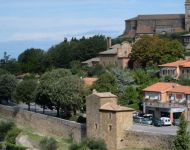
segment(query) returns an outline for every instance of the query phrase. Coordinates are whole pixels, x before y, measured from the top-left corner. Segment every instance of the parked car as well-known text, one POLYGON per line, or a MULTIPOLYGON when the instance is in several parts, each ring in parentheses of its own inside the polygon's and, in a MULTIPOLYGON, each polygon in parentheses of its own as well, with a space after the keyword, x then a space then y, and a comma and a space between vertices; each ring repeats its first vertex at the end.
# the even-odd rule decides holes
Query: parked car
POLYGON ((134 116, 136 117, 133 117, 133 121, 136 123, 142 123, 143 117, 138 116, 134 116))
POLYGON ((175 126, 179 126, 180 124, 180 119, 174 119, 173 125, 175 126))
POLYGON ((163 122, 159 119, 153 119, 153 123, 152 124, 157 127, 162 127, 163 126, 163 122))
POLYGON ((143 118, 142 120, 142 124, 151 125, 152 125, 152 119, 147 118, 143 118))
POLYGON ((146 118, 152 119, 153 118, 153 114, 144 114, 143 117, 146 118))
POLYGON ((164 126, 171 126, 172 124, 170 118, 166 117, 161 117, 160 119, 163 123, 164 126))

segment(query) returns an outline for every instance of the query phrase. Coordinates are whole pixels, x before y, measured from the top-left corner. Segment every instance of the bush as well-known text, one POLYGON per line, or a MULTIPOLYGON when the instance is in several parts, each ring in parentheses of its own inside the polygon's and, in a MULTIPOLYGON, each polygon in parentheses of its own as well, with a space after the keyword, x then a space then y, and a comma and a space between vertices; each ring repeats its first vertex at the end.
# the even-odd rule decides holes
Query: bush
POLYGON ((107 150, 106 145, 104 141, 105 140, 100 139, 96 140, 92 139, 88 139, 90 140, 87 140, 87 145, 90 149, 94 150, 98 149, 99 150, 107 150))
POLYGON ((16 137, 20 134, 21 130, 17 128, 14 128, 8 132, 6 137, 5 140, 7 143, 16 144, 16 137))
POLYGON ((41 150, 56 150, 57 148, 57 141, 53 138, 48 138, 47 137, 43 138, 40 142, 40 146, 41 150))
POLYGON ((177 134, 174 141, 173 142, 173 150, 189 150, 190 148, 190 135, 188 131, 188 123, 185 118, 185 117, 183 113, 180 119, 180 124, 178 129, 177 134))
POLYGON ((81 149, 90 150, 107 150, 106 145, 104 141, 104 140, 99 139, 97 140, 92 139, 88 139, 86 140, 85 140, 80 144, 73 143, 70 147, 69 149, 72 150, 83 150, 81 149))
POLYGON ((14 123, 10 122, 0 122, 0 141, 3 141, 4 140, 6 135, 9 130, 10 130, 15 126, 14 123))
POLYGON ((4 148, 3 147, 3 143, 0 142, 0 149, 4 148))
POLYGON ((26 150, 26 147, 20 146, 14 144, 8 143, 6 143, 6 150, 26 150))

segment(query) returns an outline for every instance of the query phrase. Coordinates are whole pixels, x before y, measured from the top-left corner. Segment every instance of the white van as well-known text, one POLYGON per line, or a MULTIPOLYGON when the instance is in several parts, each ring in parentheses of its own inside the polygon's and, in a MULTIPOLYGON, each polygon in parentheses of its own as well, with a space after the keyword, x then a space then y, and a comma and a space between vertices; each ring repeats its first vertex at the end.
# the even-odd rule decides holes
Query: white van
POLYGON ((170 118, 166 117, 161 117, 160 119, 163 123, 164 126, 171 126, 172 124, 170 118))

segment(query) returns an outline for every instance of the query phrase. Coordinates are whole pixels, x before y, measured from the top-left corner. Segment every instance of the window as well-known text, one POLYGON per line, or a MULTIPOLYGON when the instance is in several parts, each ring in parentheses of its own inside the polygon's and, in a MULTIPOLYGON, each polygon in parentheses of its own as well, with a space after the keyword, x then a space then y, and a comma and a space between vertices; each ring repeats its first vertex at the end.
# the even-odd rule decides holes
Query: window
POLYGON ((97 131, 98 126, 96 122, 95 124, 95 128, 97 131))
POLYGON ((108 128, 109 131, 112 131, 112 125, 109 125, 108 128))
POLYGON ((107 115, 109 115, 109 119, 112 119, 112 113, 111 112, 107 115))

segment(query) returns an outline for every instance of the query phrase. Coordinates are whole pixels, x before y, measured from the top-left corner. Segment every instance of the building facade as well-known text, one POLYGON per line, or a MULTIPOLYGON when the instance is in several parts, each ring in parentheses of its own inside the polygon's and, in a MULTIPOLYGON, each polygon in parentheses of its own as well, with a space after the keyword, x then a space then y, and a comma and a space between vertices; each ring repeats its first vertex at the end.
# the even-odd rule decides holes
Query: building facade
MULTIPOLYGON (((90 67, 94 66, 98 64, 100 64, 104 66, 110 65, 114 65, 119 67, 123 69, 128 68, 129 56, 132 50, 132 46, 131 44, 127 42, 122 42, 124 43, 114 45, 112 46, 107 46, 109 47, 106 51, 100 52, 98 57, 90 59, 86 61, 85 61, 81 63, 90 67)), ((109 44, 111 43, 110 41, 109 44)))
POLYGON ((134 110, 130 108, 117 105, 117 96, 114 95, 108 92, 109 93, 98 93, 94 91, 91 95, 86 98, 86 108, 87 128, 87 138, 103 139, 106 143, 108 149, 110 150, 114 150, 124 148, 124 143, 123 145, 125 134, 125 130, 126 130, 132 127, 133 123, 132 115, 133 111, 134 110))
POLYGON ((162 77, 169 76, 175 79, 178 79, 179 77, 190 78, 190 59, 185 59, 187 60, 181 60, 165 64, 159 65, 160 69, 160 76, 162 77))
POLYGON ((181 115, 181 113, 184 113, 187 119, 190 120, 189 114, 190 106, 190 87, 188 86, 183 86, 178 84, 162 82, 158 82, 158 83, 152 85, 144 89, 144 100, 143 109, 144 113, 148 113, 153 114, 154 117, 156 118, 165 117, 169 117, 171 120, 172 121, 175 119, 179 119, 179 118, 181 115))
POLYGON ((139 37, 138 36, 146 34, 151 35, 157 34, 174 33, 188 31, 190 31, 190 0, 186 0, 185 5, 185 14, 167 14, 147 15, 139 15, 136 17, 125 21, 125 30, 123 34, 123 35, 120 36, 124 38, 126 37, 129 38, 139 37))

